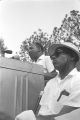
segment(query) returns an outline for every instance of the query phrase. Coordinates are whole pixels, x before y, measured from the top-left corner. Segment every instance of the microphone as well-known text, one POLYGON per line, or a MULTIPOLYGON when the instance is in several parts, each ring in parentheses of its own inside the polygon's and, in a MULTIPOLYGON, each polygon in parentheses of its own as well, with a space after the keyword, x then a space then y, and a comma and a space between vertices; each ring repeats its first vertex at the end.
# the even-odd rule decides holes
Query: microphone
POLYGON ((11 54, 12 54, 12 50, 3 50, 2 52, 4 53, 11 54))

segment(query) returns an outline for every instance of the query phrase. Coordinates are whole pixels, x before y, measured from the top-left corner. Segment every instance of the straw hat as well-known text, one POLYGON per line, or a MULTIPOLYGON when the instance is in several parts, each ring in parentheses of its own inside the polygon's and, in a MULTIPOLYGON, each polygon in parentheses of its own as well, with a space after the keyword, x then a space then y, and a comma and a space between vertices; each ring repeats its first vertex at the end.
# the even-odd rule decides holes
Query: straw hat
POLYGON ((64 47, 68 48, 72 50, 78 55, 78 56, 80 60, 80 55, 79 50, 77 46, 70 42, 64 42, 60 43, 56 43, 51 45, 48 50, 49 55, 51 56, 55 50, 59 47, 64 47))

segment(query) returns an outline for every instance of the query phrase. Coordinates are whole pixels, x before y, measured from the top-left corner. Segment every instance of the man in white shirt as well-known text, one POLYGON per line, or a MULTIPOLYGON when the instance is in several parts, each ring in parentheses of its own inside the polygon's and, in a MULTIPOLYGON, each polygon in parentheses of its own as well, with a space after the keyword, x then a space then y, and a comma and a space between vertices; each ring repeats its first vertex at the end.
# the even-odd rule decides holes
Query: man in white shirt
POLYGON ((52 60, 53 60, 54 66, 58 71, 59 69, 59 75, 58 75, 54 78, 48 82, 44 90, 44 94, 42 98, 40 103, 41 107, 39 111, 39 116, 40 120, 47 119, 45 118, 54 120, 54 117, 56 117, 70 112, 74 110, 79 108, 80 106, 80 73, 77 69, 76 67, 76 63, 78 62, 80 58, 79 57, 79 51, 76 46, 69 42, 65 42, 61 44, 53 44, 49 49, 49 54, 52 60))
POLYGON ((44 51, 44 49, 42 45, 40 44, 42 43, 36 42, 32 44, 29 49, 29 54, 32 60, 36 62, 35 63, 43 66, 44 70, 44 77, 45 83, 46 85, 47 81, 53 78, 57 75, 57 73, 52 62, 50 58, 50 56, 45 56, 44 51))

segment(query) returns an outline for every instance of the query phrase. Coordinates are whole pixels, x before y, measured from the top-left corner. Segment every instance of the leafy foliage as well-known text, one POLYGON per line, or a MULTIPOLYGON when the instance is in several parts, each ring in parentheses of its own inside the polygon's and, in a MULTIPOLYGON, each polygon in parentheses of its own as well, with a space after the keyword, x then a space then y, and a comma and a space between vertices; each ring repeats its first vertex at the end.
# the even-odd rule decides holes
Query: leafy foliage
POLYGON ((70 11, 70 13, 65 15, 65 18, 64 18, 60 27, 60 28, 55 27, 53 31, 53 33, 54 41, 59 42, 65 41, 69 41, 70 39, 70 42, 74 43, 74 44, 78 46, 76 47, 80 47, 80 12, 75 10, 71 10, 73 11, 70 11))
POLYGON ((7 48, 6 46, 5 48, 4 40, 2 39, 0 39, 0 54, 2 55, 4 50, 8 49, 7 48))
POLYGON ((31 43, 33 43, 37 41, 41 43, 44 47, 45 51, 45 54, 47 54, 47 50, 49 46, 53 43, 58 43, 56 42, 60 43, 58 42, 68 41, 74 43, 79 49, 80 47, 80 12, 75 10, 73 10, 68 13, 70 14, 66 14, 64 18, 60 27, 61 28, 55 27, 54 26, 53 33, 50 35, 49 36, 46 32, 45 34, 41 29, 38 29, 38 32, 34 32, 30 37, 23 41, 21 47, 20 46, 21 51, 20 52, 20 56, 21 60, 25 61, 27 61, 25 60, 30 61, 30 59, 28 53, 28 49, 31 43))

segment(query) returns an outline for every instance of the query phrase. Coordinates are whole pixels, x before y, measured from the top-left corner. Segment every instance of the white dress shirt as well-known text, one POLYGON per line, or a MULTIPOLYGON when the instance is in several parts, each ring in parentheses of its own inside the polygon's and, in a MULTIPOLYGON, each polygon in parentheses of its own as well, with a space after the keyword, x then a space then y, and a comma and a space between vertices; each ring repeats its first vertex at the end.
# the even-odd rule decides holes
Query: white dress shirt
POLYGON ((44 54, 40 56, 36 62, 36 64, 42 65, 44 69, 44 73, 51 72, 54 70, 54 66, 50 58, 50 56, 45 56, 44 54))
POLYGON ((78 69, 74 68, 62 81, 61 79, 58 74, 55 78, 54 78, 49 81, 46 86, 44 90, 44 93, 41 99, 40 103, 41 107, 39 111, 39 114, 42 115, 47 115, 58 114, 64 105, 66 105, 76 107, 80 107, 80 72, 76 70, 78 69), (62 95, 60 99, 58 100, 60 101, 57 101, 59 97, 61 92, 63 91, 66 90, 69 94, 68 96, 64 95, 62 95))

